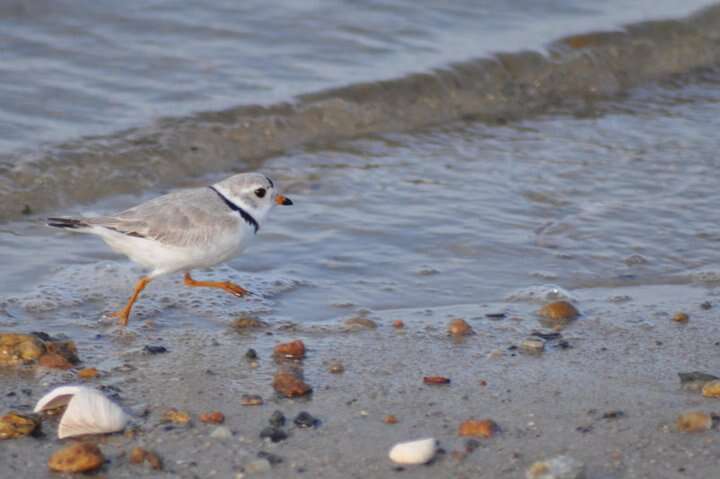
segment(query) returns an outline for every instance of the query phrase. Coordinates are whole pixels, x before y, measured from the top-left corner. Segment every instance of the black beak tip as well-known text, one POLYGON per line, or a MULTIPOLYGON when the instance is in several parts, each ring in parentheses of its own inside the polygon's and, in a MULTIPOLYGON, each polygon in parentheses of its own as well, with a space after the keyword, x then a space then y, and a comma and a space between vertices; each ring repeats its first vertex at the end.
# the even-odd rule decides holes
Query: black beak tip
POLYGON ((282 205, 293 205, 293 203, 289 198, 285 197, 282 202, 282 205))

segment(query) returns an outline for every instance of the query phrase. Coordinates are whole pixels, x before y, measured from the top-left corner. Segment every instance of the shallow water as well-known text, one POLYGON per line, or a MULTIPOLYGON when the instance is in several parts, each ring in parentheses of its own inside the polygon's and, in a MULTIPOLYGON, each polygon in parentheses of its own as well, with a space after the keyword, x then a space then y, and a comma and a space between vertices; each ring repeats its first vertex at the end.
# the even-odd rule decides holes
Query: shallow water
MULTIPOLYGON (((246 302, 216 291, 187 291, 176 276, 153 283, 140 299, 130 326, 138 329, 149 318, 162 327, 187 326, 214 331, 245 311, 273 322, 324 323, 363 313, 409 308, 417 309, 456 305, 508 304, 534 304, 559 287, 561 295, 582 291, 587 302, 596 290, 629 288, 629 297, 655 285, 715 286, 720 279, 717 263, 718 225, 717 152, 720 147, 716 119, 720 112, 719 71, 707 70, 634 91, 625 98, 589 104, 582 115, 556 114, 503 126, 468 121, 410 134, 389 134, 297 151, 268 161, 263 168, 295 202, 294 207, 278 207, 247 253, 212 273, 217 278, 230 277, 258 294, 246 302)), ((111 253, 98 238, 49 230, 35 218, 6 224, 0 232, 0 257, 7 259, 0 280, 0 323, 4 329, 62 330, 88 338, 109 326, 100 316, 122 305, 141 272, 111 253)), ((103 213, 128 206, 138 200, 127 196, 59 212, 66 215, 103 213)), ((595 300, 627 301, 620 293, 609 299, 603 291, 595 300)))
POLYGON ((608 2, 545 0, 538 2, 460 1, 450 7, 440 1, 411 2, 406 0, 348 2, 324 0, 300 2, 210 2, 159 0, 148 2, 99 3, 90 1, 12 1, 0 5, 0 76, 0 153, 19 148, 33 149, 44 142, 56 142, 143 125, 160 117, 185 115, 195 111, 212 111, 242 104, 258 104, 288 100, 295 95, 356 82, 385 79, 499 51, 539 48, 560 35, 615 28, 627 22, 681 16, 711 2, 706 0, 676 1, 608 2))

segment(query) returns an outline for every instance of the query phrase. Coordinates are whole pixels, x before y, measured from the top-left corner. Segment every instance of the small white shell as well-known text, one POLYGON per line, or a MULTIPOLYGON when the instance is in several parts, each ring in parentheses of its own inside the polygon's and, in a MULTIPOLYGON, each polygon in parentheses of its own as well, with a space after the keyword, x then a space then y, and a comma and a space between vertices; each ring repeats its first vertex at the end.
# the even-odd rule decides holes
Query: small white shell
POLYGON ((117 405, 111 401, 100 392, 94 389, 82 386, 62 386, 51 391, 39 400, 34 410, 36 412, 59 407, 68 404, 59 424, 58 435, 60 439, 81 435, 110 433, 123 430, 130 417, 117 405))
POLYGON ((398 443, 390 450, 389 456, 392 461, 398 464, 404 464, 408 465, 415 464, 424 464, 430 461, 434 456, 437 450, 437 442, 434 437, 406 442, 398 443))

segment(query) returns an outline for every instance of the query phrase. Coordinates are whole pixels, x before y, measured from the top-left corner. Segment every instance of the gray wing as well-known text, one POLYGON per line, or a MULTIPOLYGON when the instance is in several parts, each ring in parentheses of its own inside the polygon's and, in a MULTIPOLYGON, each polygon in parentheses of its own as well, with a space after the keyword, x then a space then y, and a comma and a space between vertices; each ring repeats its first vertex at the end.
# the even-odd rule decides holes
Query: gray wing
POLYGON ((232 212, 210 188, 197 188, 171 193, 151 200, 112 216, 87 219, 88 224, 102 226, 131 236, 149 238, 166 244, 178 246, 195 246, 209 243, 213 238, 237 229, 241 221, 240 217, 232 212))

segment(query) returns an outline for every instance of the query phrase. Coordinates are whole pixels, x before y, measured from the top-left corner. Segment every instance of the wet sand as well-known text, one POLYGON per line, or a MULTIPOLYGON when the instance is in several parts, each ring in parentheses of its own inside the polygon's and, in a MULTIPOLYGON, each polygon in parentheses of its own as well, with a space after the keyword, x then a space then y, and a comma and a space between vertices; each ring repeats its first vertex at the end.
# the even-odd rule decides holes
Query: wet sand
MULTIPOLYGON (((112 361, 101 351, 80 347, 83 366, 98 366, 103 375, 87 383, 106 387, 125 408, 135 413, 136 436, 116 434, 98 440, 109 462, 101 471, 109 477, 240 477, 262 450, 283 458, 266 474, 270 477, 522 477, 531 462, 563 453, 585 462, 589 478, 641 478, 712 477, 717 469, 718 430, 692 434, 675 431, 676 415, 688 410, 718 411, 718 401, 681 390, 677 372, 700 370, 716 372, 719 332, 716 307, 705 309, 700 304, 718 297, 704 286, 645 286, 640 288, 588 289, 573 292, 583 315, 561 332, 569 348, 550 340, 543 355, 530 355, 512 348, 534 330, 545 331, 534 313, 540 304, 510 302, 382 311, 370 314, 378 329, 346 331, 343 324, 276 323, 263 330, 239 332, 229 327, 212 332, 145 324, 134 333, 108 329, 112 343, 127 351, 112 361), (274 344, 301 338, 309 349, 302 365, 306 381, 315 388, 308 399, 282 399, 275 394, 270 384, 277 365, 271 356, 274 344), (396 441, 435 436, 444 451, 430 465, 395 468, 386 455, 396 441), (285 428, 290 438, 276 444, 258 438, 274 410, 281 410, 289 420, 305 410, 321 421, 315 429, 285 428), (453 452, 465 450, 465 440, 457 435, 458 424, 469 418, 492 418, 502 431, 490 439, 479 439, 479 448, 459 459, 453 452), (165 462, 162 473, 128 463, 127 452, 138 445, 157 452, 165 462), (199 413, 222 410, 232 437, 221 439, 210 436, 217 427, 198 422, 199 413), (190 426, 169 426, 160 419, 170 406, 189 411, 194 418, 190 426), (459 339, 447 336, 446 323, 457 317, 467 319, 477 334, 459 339), (261 406, 241 406, 241 394, 260 394, 266 402, 261 406), (422 377, 439 374, 452 379, 447 386, 424 385, 422 377), (346 366, 343 374, 328 373, 327 362, 338 359, 346 366), (169 352, 152 355, 141 352, 144 345, 163 345, 169 352), (256 349, 259 359, 254 369, 243 355, 248 348, 256 349), (691 315, 688 324, 678 324, 670 319, 679 310, 691 315), (394 426, 382 422, 389 413, 400 419, 394 426), (490 319, 486 313, 506 312, 504 319, 490 319), (391 327, 396 318, 406 323, 402 331, 391 327)), ((0 456, 5 476, 52 477, 45 466, 49 455, 60 446, 52 419, 43 423, 45 437, 3 441, 0 456)), ((33 371, 2 373, 2 409, 29 408, 51 385, 78 381, 72 372, 33 371)))

